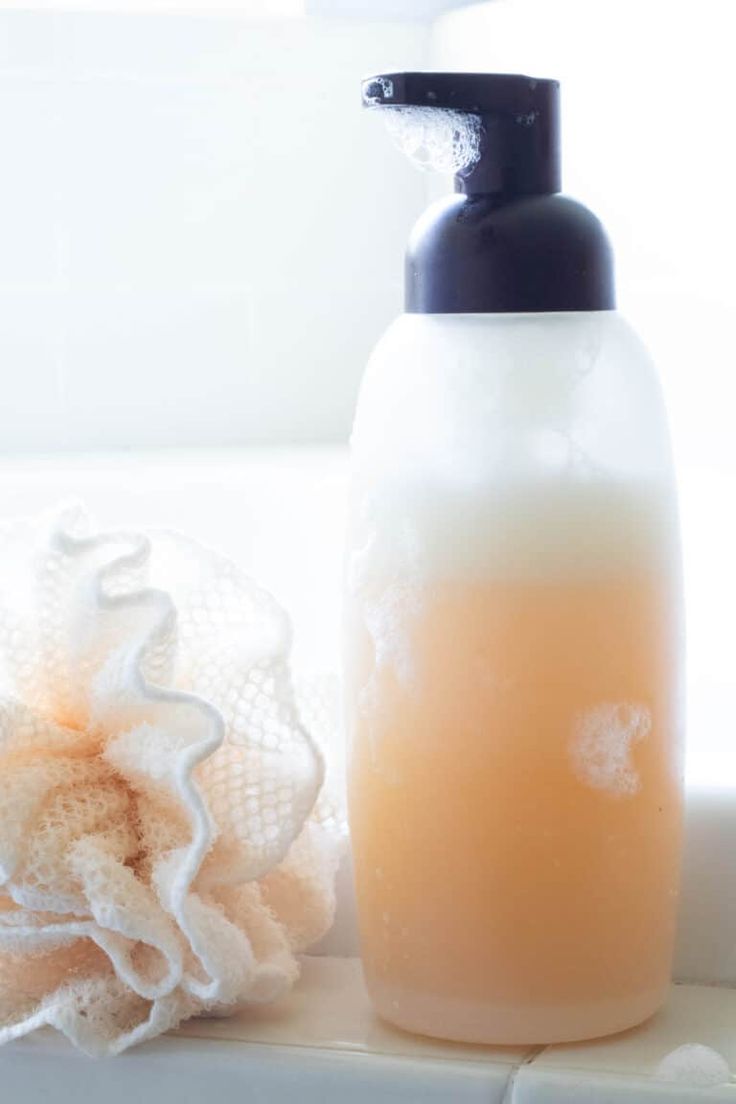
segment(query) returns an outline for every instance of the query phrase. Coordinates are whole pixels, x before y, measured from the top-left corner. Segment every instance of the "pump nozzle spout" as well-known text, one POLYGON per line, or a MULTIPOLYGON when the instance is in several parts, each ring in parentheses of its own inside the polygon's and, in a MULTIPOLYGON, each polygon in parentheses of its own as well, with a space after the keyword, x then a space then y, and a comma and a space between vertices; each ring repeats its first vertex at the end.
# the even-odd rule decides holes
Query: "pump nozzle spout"
POLYGON ((412 72, 377 75, 363 81, 362 96, 364 107, 389 109, 393 135, 411 158, 424 166, 454 173, 456 190, 468 194, 494 195, 503 201, 530 195, 552 194, 560 190, 559 116, 559 82, 552 80, 540 80, 520 75, 412 72))

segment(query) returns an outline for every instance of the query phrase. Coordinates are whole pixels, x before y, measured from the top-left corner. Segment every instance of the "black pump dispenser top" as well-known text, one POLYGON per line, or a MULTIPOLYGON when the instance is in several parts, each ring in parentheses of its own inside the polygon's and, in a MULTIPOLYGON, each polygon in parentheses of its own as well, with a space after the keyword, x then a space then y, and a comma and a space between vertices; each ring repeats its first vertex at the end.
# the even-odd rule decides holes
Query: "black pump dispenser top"
POLYGON ((460 167, 455 176, 455 194, 442 199, 421 216, 410 239, 406 262, 406 311, 412 313, 490 313, 609 310, 615 308, 612 254, 601 223, 587 208, 560 194, 559 115, 559 85, 557 81, 502 74, 432 73, 391 73, 363 81, 363 105, 372 108, 432 108, 475 116, 479 121, 477 148, 470 164, 460 167))

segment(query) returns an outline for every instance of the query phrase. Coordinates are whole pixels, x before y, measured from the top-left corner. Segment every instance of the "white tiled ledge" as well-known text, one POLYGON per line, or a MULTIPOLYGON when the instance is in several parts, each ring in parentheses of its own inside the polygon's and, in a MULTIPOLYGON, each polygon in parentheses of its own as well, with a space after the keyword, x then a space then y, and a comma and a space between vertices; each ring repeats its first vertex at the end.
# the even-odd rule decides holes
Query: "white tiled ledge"
POLYGON ((650 1101, 736 1103, 736 1083, 707 1089, 658 1082, 653 1075, 663 1056, 682 1044, 697 1042, 718 1050, 736 1069, 736 989, 675 985, 667 1008, 645 1026, 600 1042, 542 1049, 474 1047, 439 1043, 394 1031, 374 1017, 363 988, 357 958, 305 958, 302 980, 292 994, 277 1005, 244 1011, 232 1018, 190 1021, 179 1031, 111 1061, 93 1061, 78 1054, 61 1038, 48 1031, 15 1043, 0 1051, 1 1100, 21 1104, 150 1104, 378 1104, 640 1104, 650 1101))

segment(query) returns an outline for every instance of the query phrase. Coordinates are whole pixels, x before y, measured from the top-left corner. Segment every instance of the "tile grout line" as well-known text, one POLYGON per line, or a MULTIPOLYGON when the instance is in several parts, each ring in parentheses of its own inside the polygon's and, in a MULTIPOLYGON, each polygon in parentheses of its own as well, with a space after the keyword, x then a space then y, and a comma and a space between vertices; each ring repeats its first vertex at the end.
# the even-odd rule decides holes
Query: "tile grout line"
POLYGON ((517 1066, 514 1066, 508 1079, 506 1085, 500 1104, 513 1104, 514 1091, 517 1077, 523 1067, 531 1064, 542 1053, 547 1049, 547 1045, 540 1045, 530 1051, 517 1066))
POLYGON ((686 986, 711 989, 728 990, 736 990, 736 979, 724 981, 714 980, 709 981, 680 979, 675 979, 672 983, 673 986, 686 986))

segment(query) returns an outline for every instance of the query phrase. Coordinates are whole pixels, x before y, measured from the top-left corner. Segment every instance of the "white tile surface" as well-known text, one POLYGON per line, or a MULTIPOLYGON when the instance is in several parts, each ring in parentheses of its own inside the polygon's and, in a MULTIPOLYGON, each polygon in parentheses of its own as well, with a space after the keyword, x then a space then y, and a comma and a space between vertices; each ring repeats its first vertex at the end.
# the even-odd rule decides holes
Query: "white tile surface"
POLYGON ((1 1099, 24 1104, 86 1104, 104 1100, 105 1104, 129 1104, 133 1099, 160 1104, 200 1104, 206 1098, 222 1104, 312 1104, 406 1104, 501 1104, 514 1068, 526 1054, 523 1049, 464 1047, 407 1036, 379 1023, 371 1012, 356 959, 305 959, 302 981, 291 995, 273 1006, 245 1011, 232 1018, 192 1021, 175 1035, 154 1041, 110 1062, 92 1061, 77 1054, 62 1038, 45 1031, 0 1050, 1 1099))
POLYGON ((548 1047, 535 1063, 550 1068, 566 1068, 603 1070, 614 1073, 628 1073, 650 1076, 665 1055, 677 1047, 687 1043, 701 1043, 721 1052, 732 1067, 736 1067, 736 989, 687 985, 674 985, 669 1000, 660 1013, 638 1028, 600 1041, 548 1047))
POLYGON ((708 1104, 733 1104, 736 1094, 732 1086, 705 1089, 652 1081, 645 1082, 637 1078, 600 1073, 584 1075, 574 1071, 537 1071, 525 1067, 519 1072, 507 1104, 666 1104, 708 1104))
POLYGON ((279 1045, 315 1047, 412 1058, 516 1066, 532 1051, 529 1047, 485 1047, 437 1041, 396 1030, 375 1017, 363 984, 360 961, 356 958, 320 957, 305 956, 300 983, 288 998, 274 1005, 248 1009, 231 1018, 192 1020, 182 1026, 179 1033, 190 1037, 244 1041, 279 1045))
POLYGON ((220 1104, 345 1104, 463 1104, 501 1104, 511 1068, 477 1062, 451 1063, 430 1059, 411 1059, 291 1047, 264 1046, 218 1040, 167 1038, 145 1045, 117 1059, 94 1061, 72 1052, 69 1046, 46 1035, 11 1044, 0 1053, 1 1098, 13 1104, 150 1104, 198 1104, 208 1100, 220 1104))
MULTIPOLYGON (((733 787, 726 784, 723 788, 690 786, 687 793, 685 841, 680 909, 675 964, 675 976, 684 980, 736 984, 736 862, 734 858, 734 842, 736 838, 736 794, 733 787)), ((724 770, 724 776, 728 781, 728 773, 724 770)))
POLYGON ((574 1046, 551 1047, 539 1053, 520 1048, 465 1047, 407 1035, 379 1022, 370 1008, 356 959, 306 958, 301 982, 290 996, 274 1006, 244 1011, 232 1018, 191 1021, 177 1032, 108 1062, 88 1060, 48 1030, 0 1049, 0 1097, 14 1104, 129 1104, 132 1099, 161 1104, 200 1104, 204 1098, 227 1104, 360 1104, 608 1104, 645 1104, 651 1102, 735 1104, 736 1083, 706 1090, 656 1081, 652 1076, 662 1058, 677 1046, 697 1041, 717 1049, 736 1069, 736 991, 692 986, 675 988, 667 1008, 649 1024, 611 1039, 574 1046))
POLYGON ((736 1072, 736 989, 683 985, 673 987, 668 1004, 657 1016, 637 1029, 600 1041, 547 1048, 519 1071, 515 1078, 513 1104, 578 1104, 592 1100, 597 1104, 632 1104, 636 1101, 667 1100, 677 1104, 696 1100, 736 1101, 736 1084, 707 1089, 658 1082, 654 1075, 662 1059, 674 1049, 689 1043, 698 1043, 712 1048, 724 1056, 732 1070, 736 1072))

